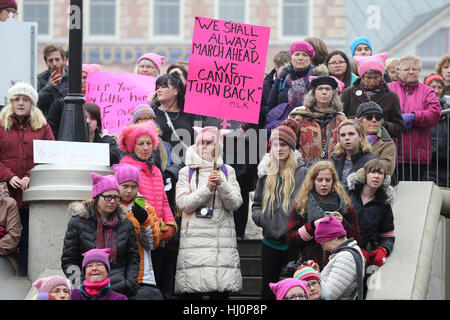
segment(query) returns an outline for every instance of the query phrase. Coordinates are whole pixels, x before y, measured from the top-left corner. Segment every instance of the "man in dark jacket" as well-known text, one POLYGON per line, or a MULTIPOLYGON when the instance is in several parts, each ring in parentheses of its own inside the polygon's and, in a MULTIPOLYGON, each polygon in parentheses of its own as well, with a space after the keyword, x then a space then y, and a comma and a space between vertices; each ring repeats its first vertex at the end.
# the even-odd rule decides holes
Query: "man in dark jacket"
POLYGON ((46 117, 55 99, 66 96, 68 84, 68 70, 66 66, 66 60, 64 51, 62 47, 54 45, 45 46, 43 53, 45 62, 48 68, 46 71, 44 71, 38 75, 38 95, 39 93, 38 106, 46 117))

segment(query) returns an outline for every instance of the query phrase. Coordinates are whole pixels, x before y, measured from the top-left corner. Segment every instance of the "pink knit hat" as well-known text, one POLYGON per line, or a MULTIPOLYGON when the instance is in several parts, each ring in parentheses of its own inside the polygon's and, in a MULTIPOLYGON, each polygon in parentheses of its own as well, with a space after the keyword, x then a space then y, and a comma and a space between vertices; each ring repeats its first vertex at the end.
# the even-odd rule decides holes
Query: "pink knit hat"
POLYGON ((94 198, 100 194, 101 194, 106 191, 112 190, 116 190, 120 193, 120 188, 118 183, 114 175, 112 175, 102 176, 94 172, 91 172, 90 174, 92 181, 93 185, 92 190, 92 198, 94 198))
POLYGON ((358 72, 361 78, 368 70, 374 70, 379 71, 381 75, 383 75, 385 71, 385 63, 388 53, 389 52, 384 52, 377 55, 369 56, 355 56, 353 57, 355 60, 358 66, 358 72))
POLYGON ((302 51, 306 53, 310 56, 311 60, 315 55, 315 52, 313 46, 309 43, 305 41, 297 41, 293 43, 292 43, 290 48, 290 52, 291 56, 295 51, 302 51))
POLYGON ((307 282, 303 280, 301 280, 294 278, 287 278, 285 279, 280 281, 276 283, 269 283, 269 288, 273 291, 275 295, 277 300, 283 300, 289 290, 294 287, 301 287, 306 295, 308 296, 307 287, 307 282))
POLYGON ((99 71, 101 65, 97 64, 82 64, 82 72, 90 73, 99 71))
POLYGON ((135 124, 123 127, 122 132, 120 139, 120 146, 123 151, 128 151, 129 153, 133 152, 135 147, 136 141, 139 137, 146 134, 150 136, 152 140, 153 144, 153 152, 157 147, 159 142, 158 133, 156 126, 153 122, 149 121, 144 123, 139 124, 135 124))
POLYGON ((82 263, 82 270, 84 275, 85 273, 85 268, 87 264, 94 262, 100 262, 104 263, 109 274, 110 272, 110 265, 109 260, 110 248, 99 249, 95 248, 97 249, 92 249, 88 251, 83 254, 84 257, 82 263))
MULTIPOLYGON (((194 131, 198 134, 197 135, 195 143, 197 146, 201 145, 203 140, 215 142, 217 134, 217 127, 211 126, 207 126, 205 127, 193 127, 194 131)), ((223 141, 222 137, 231 132, 233 131, 225 129, 224 129, 220 129, 220 139, 219 143, 220 145, 220 149, 223 150, 223 141)))
POLYGON ((153 53, 150 52, 143 55, 138 59, 136 65, 138 65, 140 61, 145 59, 149 60, 153 62, 157 68, 160 73, 161 71, 161 67, 164 62, 164 56, 161 56, 157 54, 153 53))
POLYGON ((132 181, 136 182, 139 187, 140 181, 140 175, 141 167, 135 166, 136 165, 124 164, 114 164, 113 167, 114 174, 119 185, 123 182, 128 181, 132 181))
POLYGON ((319 223, 315 230, 315 240, 317 243, 321 243, 338 238, 342 236, 346 236, 347 234, 341 222, 333 217, 326 217, 319 223))
POLYGON ((39 292, 40 293, 45 293, 50 294, 54 288, 58 286, 63 285, 70 289, 71 287, 70 281, 66 278, 58 275, 47 277, 36 280, 33 284, 34 288, 35 286, 39 292))

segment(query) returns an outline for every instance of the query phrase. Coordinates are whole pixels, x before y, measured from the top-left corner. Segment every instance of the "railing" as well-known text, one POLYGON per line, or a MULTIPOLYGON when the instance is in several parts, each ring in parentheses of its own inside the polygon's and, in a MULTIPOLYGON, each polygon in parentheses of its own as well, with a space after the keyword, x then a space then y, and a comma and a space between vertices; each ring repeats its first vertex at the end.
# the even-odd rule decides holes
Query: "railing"
POLYGON ((426 129, 421 129, 421 132, 426 135, 426 144, 416 143, 412 137, 412 130, 404 133, 402 137, 393 139, 397 147, 397 154, 396 175, 400 181, 432 181, 441 187, 450 187, 450 109, 446 109, 441 111, 441 119, 438 124, 433 127, 426 129), (402 164, 402 159, 410 159, 404 160, 402 164))

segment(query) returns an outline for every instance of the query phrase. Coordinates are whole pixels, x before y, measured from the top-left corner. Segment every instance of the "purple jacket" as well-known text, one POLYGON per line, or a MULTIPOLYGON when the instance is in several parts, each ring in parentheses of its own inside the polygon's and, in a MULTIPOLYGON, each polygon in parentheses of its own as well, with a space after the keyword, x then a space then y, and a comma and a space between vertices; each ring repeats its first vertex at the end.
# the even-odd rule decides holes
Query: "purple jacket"
POLYGON ((104 287, 96 297, 93 297, 89 296, 84 290, 82 285, 79 289, 72 289, 71 292, 71 300, 128 300, 128 298, 124 295, 116 292, 112 290, 109 286, 105 288, 104 287))
POLYGON ((397 94, 399 98, 401 111, 403 113, 415 113, 415 119, 413 128, 397 139, 397 145, 398 163, 428 164, 431 163, 432 153, 430 128, 436 125, 440 119, 441 111, 440 103, 436 97, 432 88, 419 82, 409 85, 399 80, 388 83, 389 89, 397 94))

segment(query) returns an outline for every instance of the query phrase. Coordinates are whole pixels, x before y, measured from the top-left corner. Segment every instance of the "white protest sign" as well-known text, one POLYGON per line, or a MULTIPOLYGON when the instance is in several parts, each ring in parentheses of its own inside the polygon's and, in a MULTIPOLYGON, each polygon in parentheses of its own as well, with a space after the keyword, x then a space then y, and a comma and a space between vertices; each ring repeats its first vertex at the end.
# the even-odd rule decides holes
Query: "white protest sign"
POLYGON ((68 142, 66 141, 40 140, 33 140, 34 163, 47 163, 54 164, 61 163, 84 164, 103 165, 110 166, 109 143, 68 142))

